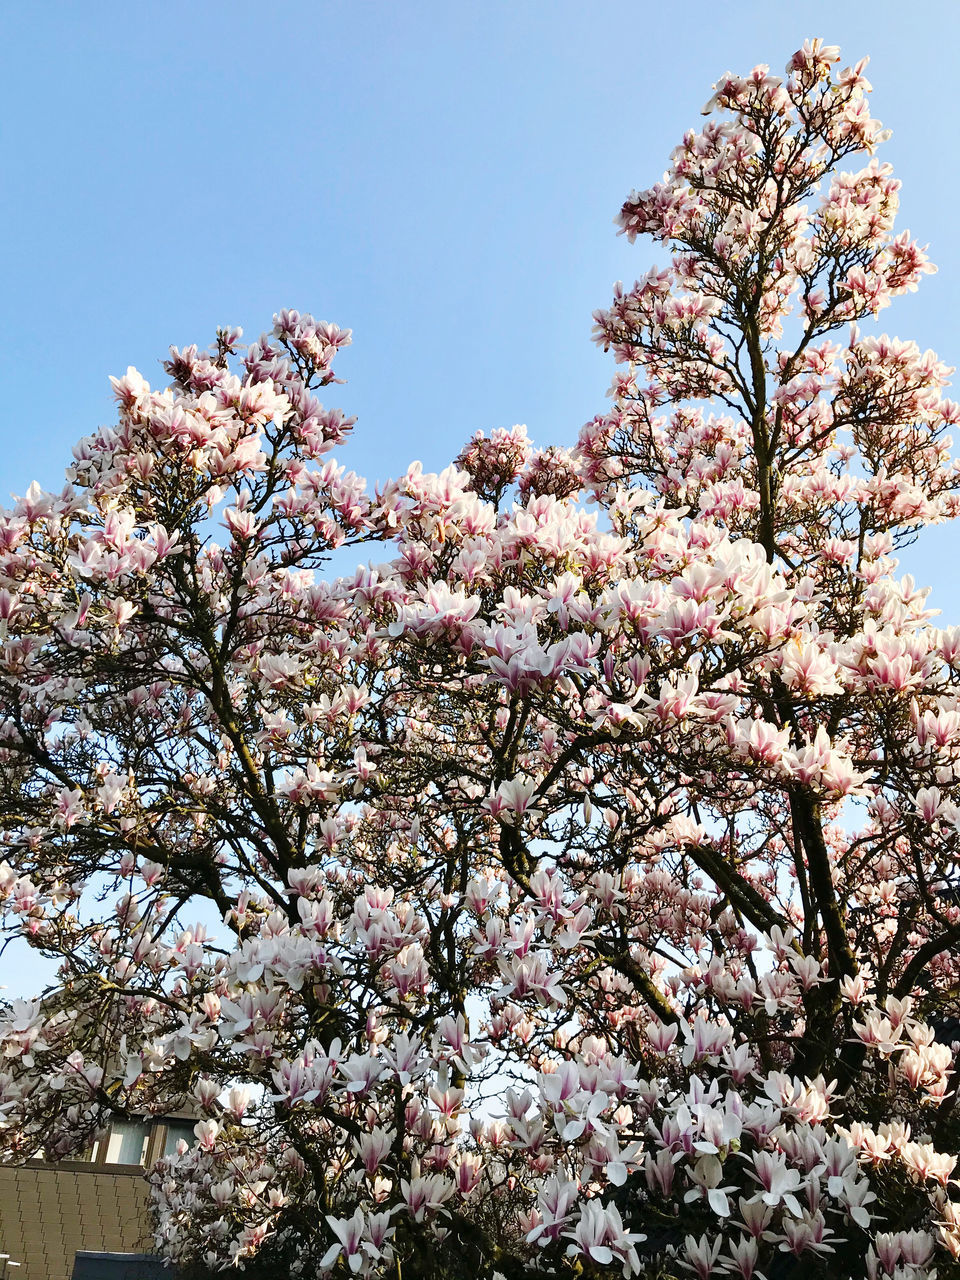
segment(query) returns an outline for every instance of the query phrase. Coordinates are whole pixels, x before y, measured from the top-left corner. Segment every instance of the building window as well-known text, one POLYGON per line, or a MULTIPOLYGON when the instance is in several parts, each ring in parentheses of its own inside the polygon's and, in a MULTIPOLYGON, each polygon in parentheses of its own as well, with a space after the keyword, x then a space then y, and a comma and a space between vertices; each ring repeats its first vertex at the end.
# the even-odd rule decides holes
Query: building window
MULTIPOLYGON (((134 1120, 114 1121, 107 1136, 103 1162, 107 1164, 143 1165, 150 1131, 147 1123, 134 1120)), ((101 1146, 98 1142, 96 1159, 98 1163, 101 1146)))
POLYGON ((177 1145, 180 1140, 185 1141, 189 1146, 194 1144, 196 1136, 194 1132, 194 1123, 190 1121, 172 1120, 166 1122, 166 1131, 162 1155, 166 1158, 177 1154, 177 1145))

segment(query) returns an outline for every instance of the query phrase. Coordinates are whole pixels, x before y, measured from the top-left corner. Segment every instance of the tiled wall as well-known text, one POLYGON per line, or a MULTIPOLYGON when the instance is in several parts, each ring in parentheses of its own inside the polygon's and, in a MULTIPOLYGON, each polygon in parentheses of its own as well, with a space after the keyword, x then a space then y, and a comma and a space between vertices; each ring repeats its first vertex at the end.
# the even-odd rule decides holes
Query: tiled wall
POLYGON ((50 1167, 32 1163, 21 1167, 0 1166, 0 1250, 22 1266, 8 1273, 17 1280, 70 1280, 76 1250, 135 1252, 149 1249, 148 1189, 142 1169, 122 1171, 72 1163, 50 1167))

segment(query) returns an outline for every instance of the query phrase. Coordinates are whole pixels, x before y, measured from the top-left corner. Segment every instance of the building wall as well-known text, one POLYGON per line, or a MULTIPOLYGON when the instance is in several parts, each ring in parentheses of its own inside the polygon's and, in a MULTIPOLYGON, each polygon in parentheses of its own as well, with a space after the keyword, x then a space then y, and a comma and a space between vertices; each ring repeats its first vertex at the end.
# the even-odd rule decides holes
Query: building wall
POLYGON ((147 1185, 142 1167, 106 1167, 77 1162, 62 1162, 55 1166, 31 1162, 18 1167, 0 1166, 0 1250, 22 1265, 9 1274, 19 1280, 70 1280, 77 1250, 129 1252, 147 1251, 151 1248, 147 1185))

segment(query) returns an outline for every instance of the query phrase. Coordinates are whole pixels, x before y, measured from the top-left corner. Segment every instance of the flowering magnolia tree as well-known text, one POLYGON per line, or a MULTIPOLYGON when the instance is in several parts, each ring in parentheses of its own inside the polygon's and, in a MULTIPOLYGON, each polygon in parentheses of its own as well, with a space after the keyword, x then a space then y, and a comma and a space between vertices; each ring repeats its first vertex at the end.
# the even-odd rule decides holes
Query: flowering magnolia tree
POLYGON ((703 131, 685 136, 663 181, 624 204, 622 231, 653 236, 671 256, 597 315, 597 338, 619 361, 611 410, 586 426, 575 449, 533 450, 522 428, 476 436, 442 474, 409 473, 373 492, 328 458, 352 424, 316 398, 349 334, 289 311, 249 349, 224 330, 210 353, 173 350, 161 392, 132 370, 115 382, 120 420, 79 443, 62 494, 31 489, 0 520, 1 898, 7 930, 61 963, 55 988, 0 1012, 2 1141, 9 1158, 78 1154, 113 1117, 196 1109, 195 1141, 152 1173, 158 1245, 182 1267, 315 1276, 837 1277, 908 1280, 956 1275, 960 1249, 954 1061, 960 976, 960 628, 941 629, 892 556, 922 528, 958 512, 960 480, 946 437, 960 410, 940 396, 949 370, 910 342, 873 334, 873 317, 931 269, 916 242, 893 231, 899 185, 872 153, 885 136, 868 112, 863 63, 837 74, 838 51, 814 41, 792 56, 783 80, 763 68, 719 80, 703 131), (362 546, 367 566, 344 578, 322 573, 334 549, 362 546))

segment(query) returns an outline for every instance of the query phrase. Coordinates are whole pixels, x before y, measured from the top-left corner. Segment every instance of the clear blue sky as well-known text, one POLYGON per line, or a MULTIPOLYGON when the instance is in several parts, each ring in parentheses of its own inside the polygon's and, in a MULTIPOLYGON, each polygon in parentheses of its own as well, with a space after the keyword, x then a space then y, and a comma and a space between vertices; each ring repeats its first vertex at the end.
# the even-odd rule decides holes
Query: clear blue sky
MULTIPOLYGON (((839 43, 848 62, 870 53, 874 111, 895 133, 885 152, 905 184, 901 223, 929 243, 940 273, 886 313, 892 330, 960 365, 956 78, 960 9, 955 2, 765 3, 498 3, 286 0, 285 4, 91 0, 88 4, 39 2, 1 7, 3 154, 0 502, 36 479, 58 488, 73 440, 113 417, 108 377, 134 363, 152 380, 169 343, 208 342, 218 324, 239 323, 254 337, 283 305, 307 310, 355 330, 355 345, 340 361, 349 383, 330 396, 361 419, 346 460, 372 479, 398 473, 414 457, 441 468, 474 430, 525 421, 538 443, 572 443, 581 424, 603 407, 613 365, 589 341, 591 311, 607 303, 615 278, 635 279, 656 257, 653 246, 617 239, 611 221, 628 190, 657 180, 684 129, 694 124, 717 76, 767 61, 778 70, 807 35, 839 43)), ((960 619, 953 567, 960 528, 931 534, 909 561, 951 621, 960 619)))
POLYGON ((885 151, 905 183, 902 223, 929 242, 942 272, 886 314, 894 328, 960 364, 960 334, 952 301, 960 287, 955 79, 960 7, 953 3, 644 3, 443 3, 289 0, 285 3, 43 3, 2 6, 4 170, 0 496, 34 479, 57 485, 72 441, 113 416, 107 376, 133 363, 152 378, 169 343, 209 342, 218 323, 238 323, 255 336, 280 306, 295 306, 354 329, 355 345, 341 360, 349 384, 330 393, 361 419, 349 462, 372 477, 395 473, 415 456, 431 467, 444 464, 473 430, 524 421, 539 443, 572 441, 581 423, 602 407, 613 364, 589 343, 591 310, 607 303, 614 279, 639 275, 657 257, 653 245, 617 239, 611 221, 628 189, 657 180, 683 130, 694 123, 717 75, 767 61, 778 70, 806 35, 823 35, 851 59, 870 52, 874 110, 895 132, 885 151))

